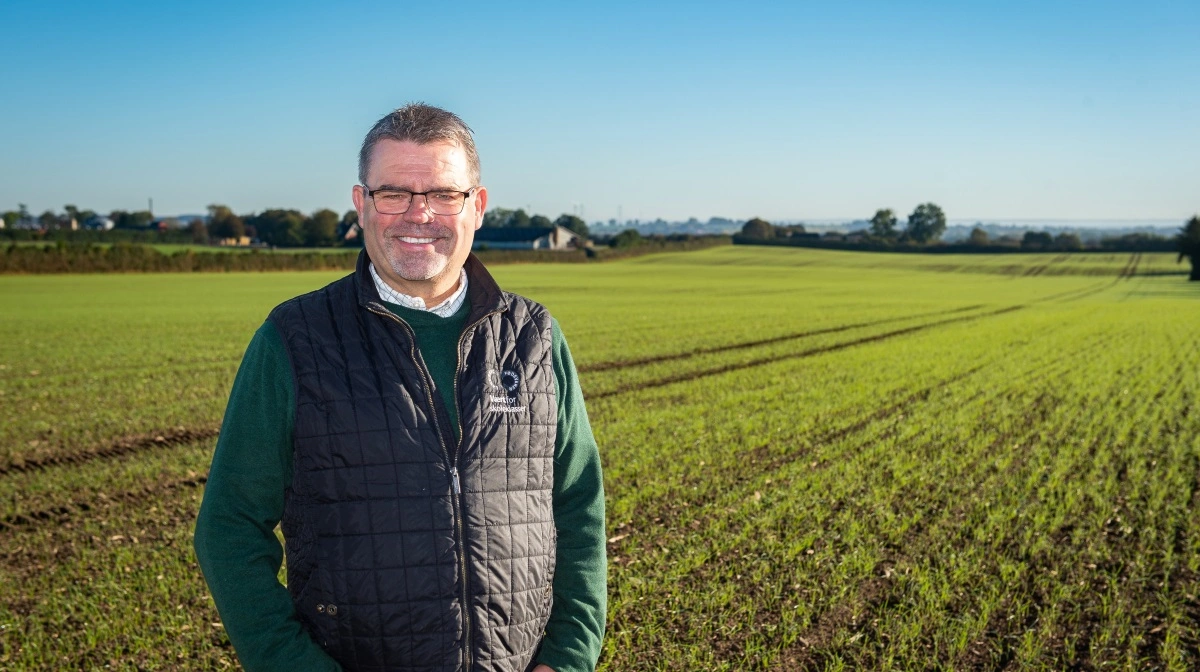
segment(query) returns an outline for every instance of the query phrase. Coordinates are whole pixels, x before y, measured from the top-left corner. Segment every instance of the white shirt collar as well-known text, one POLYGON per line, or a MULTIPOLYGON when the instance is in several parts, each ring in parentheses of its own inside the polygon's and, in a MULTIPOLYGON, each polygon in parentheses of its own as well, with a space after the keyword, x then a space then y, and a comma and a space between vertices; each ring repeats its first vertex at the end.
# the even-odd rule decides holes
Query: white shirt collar
POLYGON ((461 307, 465 299, 468 282, 465 269, 460 270, 458 287, 453 294, 437 306, 427 307, 423 299, 398 292, 384 282, 377 272, 372 262, 369 266, 369 270, 378 292, 383 301, 418 310, 429 312, 443 318, 453 316, 461 307))

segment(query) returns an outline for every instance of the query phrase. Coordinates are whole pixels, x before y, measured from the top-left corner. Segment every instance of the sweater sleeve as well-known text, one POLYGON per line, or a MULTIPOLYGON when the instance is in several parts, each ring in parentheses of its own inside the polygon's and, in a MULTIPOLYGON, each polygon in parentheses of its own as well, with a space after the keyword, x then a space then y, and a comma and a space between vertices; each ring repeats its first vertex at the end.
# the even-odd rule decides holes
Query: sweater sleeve
POLYGON ((337 672, 341 669, 306 632, 297 619, 289 593, 277 578, 284 552, 274 531, 283 513, 285 488, 290 486, 294 413, 294 393, 290 364, 279 333, 268 321, 255 333, 237 373, 223 421, 195 529, 194 547, 226 632, 246 671, 337 672))
POLYGON ((557 672, 593 672, 600 654, 607 607, 607 578, 604 495, 600 457, 589 423, 576 369, 558 323, 554 320, 552 332, 554 368, 558 403, 558 422, 554 471, 554 518, 558 536, 553 606, 538 662, 549 666, 557 672))

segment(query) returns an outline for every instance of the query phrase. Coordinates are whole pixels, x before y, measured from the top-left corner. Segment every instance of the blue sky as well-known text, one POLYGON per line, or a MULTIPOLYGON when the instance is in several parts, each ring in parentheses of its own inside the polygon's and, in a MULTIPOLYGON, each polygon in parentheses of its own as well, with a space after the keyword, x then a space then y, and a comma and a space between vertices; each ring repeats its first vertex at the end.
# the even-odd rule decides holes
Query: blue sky
POLYGON ((423 5, 376 3, 137 2, 41 3, 10 0, 0 5, 0 24, 7 27, 0 66, 0 211, 25 203, 36 212, 70 203, 100 211, 143 208, 151 196, 158 214, 201 212, 208 203, 224 203, 243 213, 271 207, 347 210, 360 138, 377 118, 406 101, 421 100, 455 111, 474 128, 493 207, 525 207, 550 216, 582 210, 588 220, 760 216, 776 220, 865 218, 882 206, 906 215, 920 202, 938 202, 951 219, 1185 219, 1200 208, 1200 2, 1086 2, 604 3, 588 9, 554 3, 423 5))

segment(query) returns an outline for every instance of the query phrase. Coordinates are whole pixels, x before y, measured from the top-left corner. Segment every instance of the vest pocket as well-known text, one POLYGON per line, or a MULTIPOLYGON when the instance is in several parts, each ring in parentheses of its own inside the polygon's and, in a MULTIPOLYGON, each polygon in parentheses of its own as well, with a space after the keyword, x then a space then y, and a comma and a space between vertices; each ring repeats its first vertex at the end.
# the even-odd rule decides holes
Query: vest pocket
POLYGON ((335 658, 339 648, 337 623, 340 607, 331 598, 331 594, 326 588, 327 582, 323 580, 325 572, 317 568, 310 576, 294 603, 297 611, 297 616, 312 638, 328 653, 335 658))

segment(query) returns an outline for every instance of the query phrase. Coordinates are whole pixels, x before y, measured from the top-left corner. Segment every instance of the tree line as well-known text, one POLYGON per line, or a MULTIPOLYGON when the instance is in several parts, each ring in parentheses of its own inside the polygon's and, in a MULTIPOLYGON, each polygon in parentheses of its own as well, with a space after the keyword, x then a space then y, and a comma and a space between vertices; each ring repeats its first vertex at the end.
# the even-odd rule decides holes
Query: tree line
POLYGON ((92 231, 104 242, 118 241, 192 243, 205 244, 228 239, 240 240, 245 237, 269 246, 284 247, 316 247, 361 246, 357 213, 352 209, 341 215, 329 209, 320 209, 308 214, 292 209, 269 209, 262 212, 239 215, 226 205, 214 204, 207 207, 207 218, 194 218, 185 223, 156 219, 149 210, 135 211, 114 210, 106 215, 67 204, 60 214, 49 209, 35 218, 22 203, 18 209, 2 213, 6 237, 13 239, 61 239, 63 233, 77 233, 80 226, 85 228, 107 219, 102 228, 92 231), (132 234, 154 232, 166 234, 148 239, 132 234))
MULTIPOLYGON (((934 203, 926 203, 918 206, 909 216, 904 229, 898 228, 898 219, 891 209, 879 209, 871 219, 867 230, 823 237, 819 234, 808 232, 802 224, 779 226, 757 217, 745 222, 740 234, 734 237, 734 243, 752 244, 790 245, 852 250, 881 251, 921 251, 951 253, 983 253, 1025 251, 1082 251, 1087 249, 1077 233, 1065 232, 1054 235, 1046 231, 1027 231, 1019 241, 1004 239, 992 241, 981 227, 973 228, 964 244, 943 244, 939 241, 947 226, 944 211, 934 203)), ((1200 281, 1200 214, 1189 219, 1174 238, 1165 238, 1142 233, 1134 233, 1102 240, 1092 248, 1100 251, 1163 252, 1178 252, 1178 263, 1188 258, 1191 263, 1190 280, 1200 281)))
MULTIPOLYGON (((940 239, 946 228, 946 218, 943 210, 935 203, 925 203, 917 206, 908 217, 904 230, 898 228, 899 221, 892 209, 878 209, 870 221, 870 227, 865 237, 876 243, 891 243, 923 245, 935 242, 940 239)), ((794 238, 801 240, 819 238, 819 234, 809 233, 802 224, 783 226, 773 225, 760 218, 755 217, 745 223, 742 228, 741 235, 744 239, 759 240, 794 238)))
MULTIPOLYGON (((258 213, 238 214, 224 204, 213 204, 207 207, 207 219, 196 218, 174 227, 162 225, 161 230, 174 229, 184 232, 176 241, 203 244, 228 239, 239 240, 244 237, 273 247, 313 247, 362 246, 357 211, 350 209, 340 216, 331 209, 320 209, 308 214, 294 209, 268 209, 258 213)), ((2 213, 6 230, 11 231, 19 224, 35 223, 44 236, 49 233, 70 230, 101 217, 95 210, 82 210, 74 205, 66 205, 61 214, 48 209, 35 219, 22 203, 19 209, 2 213)), ((541 214, 530 215, 523 209, 494 208, 485 213, 483 227, 546 228, 561 225, 586 239, 589 235, 588 225, 581 217, 565 213, 553 220, 541 214)), ((106 215, 116 231, 147 231, 153 228, 156 221, 151 212, 114 210, 106 215)), ((39 234, 33 233, 27 237, 34 238, 39 234)))
POLYGON ((589 234, 588 226, 583 219, 575 215, 565 213, 553 220, 546 216, 538 214, 530 215, 523 209, 494 208, 485 212, 482 227, 542 228, 549 228, 555 226, 561 226, 570 230, 583 238, 587 238, 589 234))
POLYGON ((245 215, 236 215, 226 206, 218 204, 208 206, 208 221, 194 220, 189 224, 189 230, 197 243, 213 238, 221 240, 247 237, 267 245, 278 247, 314 247, 361 246, 362 239, 358 227, 358 216, 356 210, 349 210, 340 216, 331 209, 319 209, 308 215, 294 209, 268 209, 260 213, 245 215))

